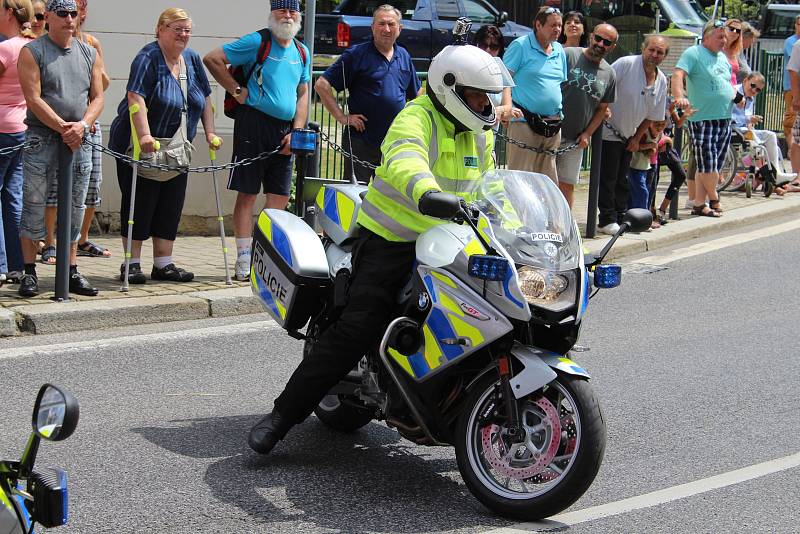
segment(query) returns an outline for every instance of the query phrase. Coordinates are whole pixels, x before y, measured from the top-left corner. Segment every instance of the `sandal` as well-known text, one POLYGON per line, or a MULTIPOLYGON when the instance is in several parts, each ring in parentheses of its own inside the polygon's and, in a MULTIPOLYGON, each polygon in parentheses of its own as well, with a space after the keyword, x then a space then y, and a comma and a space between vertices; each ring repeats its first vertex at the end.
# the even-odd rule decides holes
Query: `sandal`
POLYGON ((56 265, 56 247, 52 245, 50 246, 46 246, 42 249, 41 256, 41 263, 48 265, 56 265))
POLYGON ((657 217, 656 219, 659 224, 663 226, 669 223, 665 210, 658 209, 657 212, 657 217))
POLYGON ((107 249, 99 246, 88 240, 83 243, 79 243, 77 246, 77 256, 102 257, 106 258, 111 256, 111 252, 107 249))
POLYGON ((693 215, 709 217, 716 218, 720 217, 722 215, 720 213, 710 208, 705 205, 697 206, 692 208, 692 213, 693 215))
POLYGON ((716 212, 721 213, 724 211, 721 207, 719 198, 716 200, 709 200, 709 207, 716 212))

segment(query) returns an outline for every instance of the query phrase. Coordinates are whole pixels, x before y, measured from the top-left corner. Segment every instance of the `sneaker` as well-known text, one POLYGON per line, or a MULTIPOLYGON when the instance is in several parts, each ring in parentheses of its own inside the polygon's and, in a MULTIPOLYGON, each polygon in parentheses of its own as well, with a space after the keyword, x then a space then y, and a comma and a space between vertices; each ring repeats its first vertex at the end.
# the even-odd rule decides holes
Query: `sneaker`
POLYGON ((692 199, 687 198, 684 208, 686 209, 690 209, 690 210, 694 208, 694 204, 692 199))
POLYGON ((36 275, 28 274, 23 274, 20 280, 20 286, 18 292, 20 296, 25 297, 31 297, 35 296, 39 294, 38 278, 36 275))
POLYGON ((158 280, 180 282, 190 282, 194 277, 194 273, 185 270, 177 267, 172 263, 171 263, 162 268, 153 267, 151 273, 151 279, 158 280))
POLYGON ((238 255, 235 266, 235 279, 238 281, 244 281, 248 280, 250 275, 251 259, 251 254, 249 250, 245 251, 247 252, 243 252, 238 255))
MULTIPOLYGON (((128 280, 129 284, 146 284, 146 277, 142 271, 140 263, 131 263, 129 266, 128 280)), ((120 267, 120 274, 118 278, 120 281, 124 281, 125 264, 123 263, 120 267)))
POLYGON ((618 232, 620 228, 619 224, 615 223, 611 223, 604 226, 599 227, 599 232, 608 235, 613 235, 618 232))
POLYGON ((99 292, 98 288, 93 287, 86 277, 77 271, 70 275, 69 282, 69 292, 84 296, 96 296, 99 292))

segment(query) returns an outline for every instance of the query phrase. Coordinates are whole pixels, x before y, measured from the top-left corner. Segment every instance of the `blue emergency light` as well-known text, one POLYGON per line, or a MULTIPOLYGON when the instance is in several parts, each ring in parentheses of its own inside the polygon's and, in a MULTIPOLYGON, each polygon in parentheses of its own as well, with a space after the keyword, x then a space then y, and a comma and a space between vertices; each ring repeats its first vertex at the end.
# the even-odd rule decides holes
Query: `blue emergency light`
POLYGON ((598 288, 613 288, 619 286, 621 282, 622 269, 620 265, 611 264, 597 265, 594 271, 594 285, 598 288))
POLYGON ((500 281, 505 280, 508 275, 510 266, 508 261, 505 257, 489 255, 473 255, 469 257, 468 266, 468 272, 470 276, 481 279, 493 281, 500 281))
POLYGON ((293 129, 291 138, 290 149, 295 155, 306 156, 314 153, 316 148, 317 134, 314 130, 308 129, 293 129))

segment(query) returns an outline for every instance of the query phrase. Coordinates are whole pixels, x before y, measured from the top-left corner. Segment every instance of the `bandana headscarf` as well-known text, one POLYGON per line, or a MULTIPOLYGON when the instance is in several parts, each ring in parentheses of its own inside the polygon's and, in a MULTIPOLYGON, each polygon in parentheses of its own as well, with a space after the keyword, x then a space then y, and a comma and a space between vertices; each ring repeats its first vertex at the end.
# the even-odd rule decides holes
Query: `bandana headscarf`
POLYGON ((72 11, 77 11, 78 9, 76 0, 50 0, 47 2, 46 9, 47 11, 54 12, 59 10, 72 11))
POLYGON ((300 0, 271 0, 271 10, 273 11, 281 9, 288 9, 294 11, 300 11, 300 0))

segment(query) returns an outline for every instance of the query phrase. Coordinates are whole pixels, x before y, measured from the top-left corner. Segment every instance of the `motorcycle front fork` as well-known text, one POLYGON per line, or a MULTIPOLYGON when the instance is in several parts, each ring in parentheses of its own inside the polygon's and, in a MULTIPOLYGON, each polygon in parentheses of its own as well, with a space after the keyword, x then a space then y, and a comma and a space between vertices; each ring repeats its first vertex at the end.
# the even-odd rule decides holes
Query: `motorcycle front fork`
POLYGON ((506 424, 507 434, 513 441, 521 437, 522 429, 518 406, 510 381, 512 376, 511 361, 507 354, 499 357, 496 360, 498 372, 500 377, 500 389, 505 400, 506 424))

